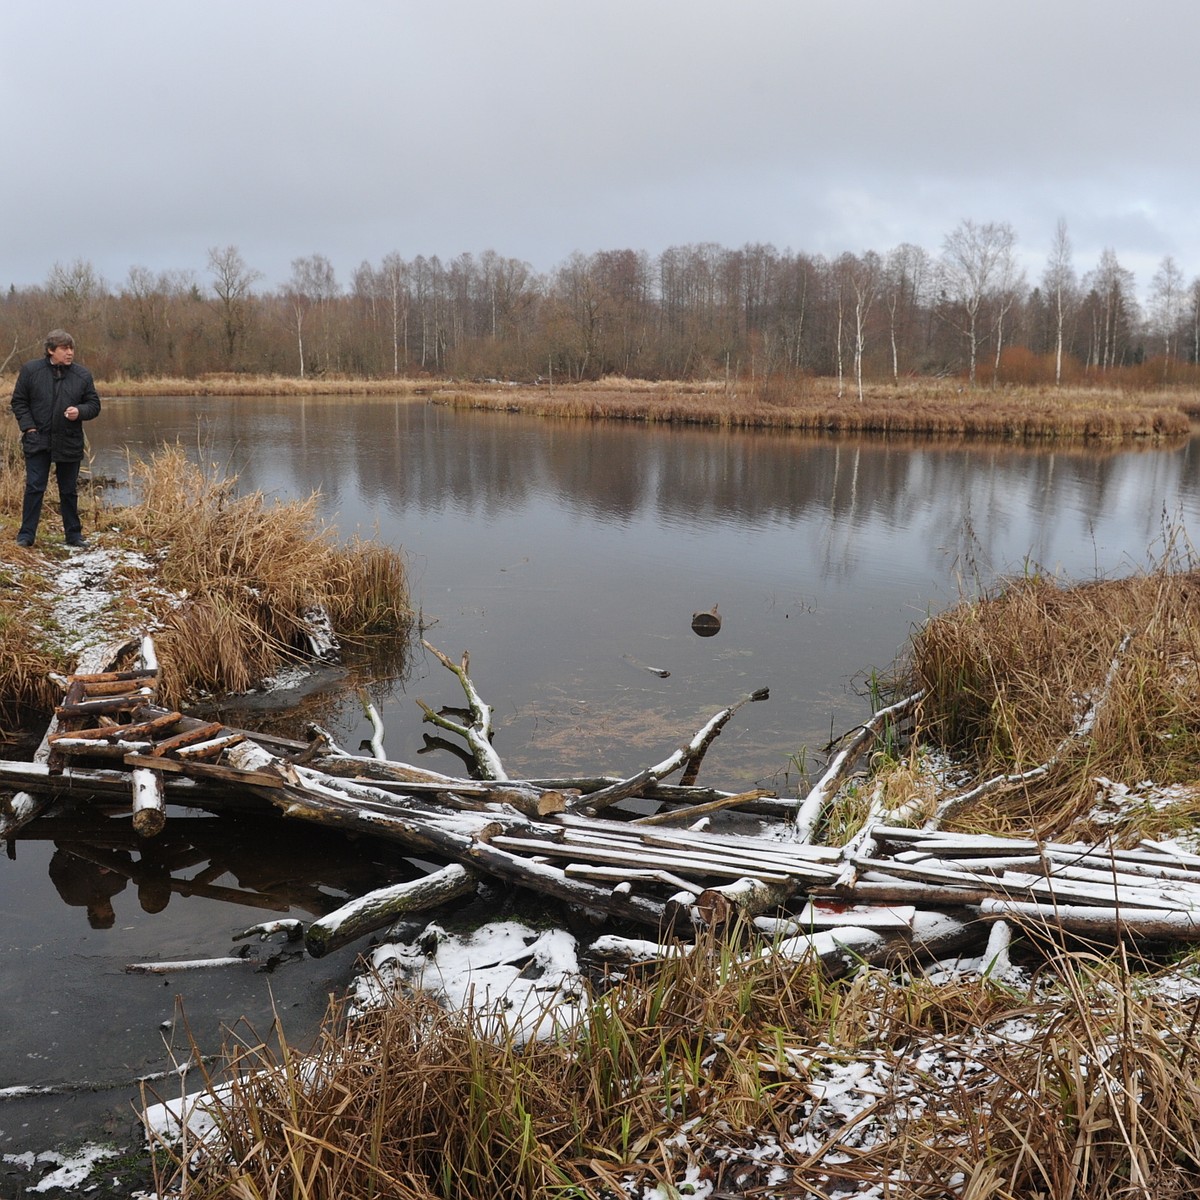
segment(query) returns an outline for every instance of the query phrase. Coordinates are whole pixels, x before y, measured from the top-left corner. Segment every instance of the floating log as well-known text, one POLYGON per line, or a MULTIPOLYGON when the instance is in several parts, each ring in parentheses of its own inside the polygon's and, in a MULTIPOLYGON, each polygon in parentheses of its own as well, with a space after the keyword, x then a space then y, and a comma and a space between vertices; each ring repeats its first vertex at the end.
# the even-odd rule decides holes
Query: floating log
POLYGON ((718 605, 714 604, 710 610, 694 612, 691 619, 691 627, 694 633, 702 637, 713 637, 721 630, 722 620, 718 611, 718 605))

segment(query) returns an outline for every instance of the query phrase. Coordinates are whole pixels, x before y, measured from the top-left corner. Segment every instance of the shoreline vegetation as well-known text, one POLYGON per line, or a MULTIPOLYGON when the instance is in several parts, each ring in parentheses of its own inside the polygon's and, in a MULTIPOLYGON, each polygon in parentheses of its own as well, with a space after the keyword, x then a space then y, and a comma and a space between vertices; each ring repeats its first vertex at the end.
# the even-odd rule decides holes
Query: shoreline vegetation
POLYGON ((614 420, 661 424, 805 432, 824 435, 893 434, 1032 442, 1057 440, 1110 441, 1116 440, 1155 441, 1187 435, 1193 419, 1200 419, 1200 391, 1182 387, 1138 388, 1067 386, 965 387, 959 379, 914 378, 899 384, 864 383, 861 399, 852 382, 820 377, 742 379, 662 382, 615 377, 580 383, 467 381, 426 377, 370 379, 326 376, 315 378, 219 373, 193 378, 115 378, 97 381, 103 397, 196 395, 242 397, 265 396, 315 397, 328 395, 411 399, 468 409, 501 411, 567 419, 614 420))

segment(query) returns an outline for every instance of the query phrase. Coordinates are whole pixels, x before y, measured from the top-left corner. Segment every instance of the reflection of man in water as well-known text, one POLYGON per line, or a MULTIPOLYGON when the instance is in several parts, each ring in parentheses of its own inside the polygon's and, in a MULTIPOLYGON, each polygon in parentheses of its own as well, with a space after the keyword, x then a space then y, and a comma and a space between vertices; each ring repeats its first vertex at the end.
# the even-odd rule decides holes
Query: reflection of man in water
MULTIPOLYGON (((69 905, 86 907, 89 925, 96 929, 107 929, 112 927, 116 919, 111 899, 126 887, 127 876, 118 869, 112 869, 76 855, 67 846, 57 846, 49 864, 48 873, 62 900, 69 905)), ((126 860, 130 857, 123 853, 126 860)))

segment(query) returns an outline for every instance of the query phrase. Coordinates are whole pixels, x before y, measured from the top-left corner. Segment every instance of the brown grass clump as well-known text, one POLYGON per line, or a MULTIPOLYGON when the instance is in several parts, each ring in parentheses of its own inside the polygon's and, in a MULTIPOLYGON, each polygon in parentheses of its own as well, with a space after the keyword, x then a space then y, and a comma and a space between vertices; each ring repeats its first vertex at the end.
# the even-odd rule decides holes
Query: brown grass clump
POLYGON ((1164 569, 1133 577, 1068 587, 1041 575, 1011 580, 983 601, 965 604, 930 620, 914 639, 912 665, 918 686, 928 687, 919 735, 973 766, 981 778, 1024 771, 1052 761, 1051 774, 1034 795, 1025 789, 982 804, 970 816, 982 829, 1025 830, 1062 839, 1095 835, 1087 821, 1101 779, 1131 787, 1145 782, 1178 789, 1178 803, 1134 804, 1113 829, 1127 837, 1161 836, 1195 821, 1200 805, 1200 689, 1200 572, 1164 569))
POLYGON ((389 548, 357 542, 340 547, 316 519, 317 496, 294 502, 271 502, 260 493, 236 496, 236 479, 208 476, 177 447, 164 449, 146 462, 131 463, 130 476, 138 501, 116 515, 116 523, 158 559, 157 584, 168 593, 159 604, 159 646, 165 695, 176 703, 190 694, 236 692, 250 689, 285 662, 305 657, 310 615, 323 608, 340 636, 351 638, 382 632, 406 636, 412 621, 401 556, 389 548))
MULTIPOLYGON (((26 727, 39 715, 51 711, 62 695, 59 688, 50 681, 51 672, 62 671, 67 664, 62 656, 30 636, 30 618, 24 589, 15 570, 0 567, 0 722, 6 730, 19 730, 26 727)), ((12 736, 0 732, 0 740, 13 740, 12 736)))

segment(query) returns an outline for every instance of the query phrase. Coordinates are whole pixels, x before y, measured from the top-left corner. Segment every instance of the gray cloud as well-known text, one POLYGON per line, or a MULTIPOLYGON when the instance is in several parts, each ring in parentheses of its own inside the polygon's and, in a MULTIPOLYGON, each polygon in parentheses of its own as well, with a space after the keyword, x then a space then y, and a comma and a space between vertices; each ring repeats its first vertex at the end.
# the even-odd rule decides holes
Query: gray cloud
POLYGON ((209 246, 235 244, 272 285, 286 278, 292 258, 319 252, 332 258, 344 282, 362 259, 496 250, 549 270, 573 251, 628 247, 655 253, 674 243, 763 243, 828 255, 914 242, 933 252, 961 219, 1010 221, 1032 273, 1038 273, 1059 216, 1067 219, 1081 272, 1109 245, 1144 285, 1161 257, 1172 254, 1189 277, 1200 270, 1194 203, 1200 171, 1185 142, 1198 88, 1191 57, 1200 29, 1200 9, 1184 0, 1146 0, 1137 8, 1114 0, 727 0, 612 0, 587 7, 556 0, 460 0, 437 6, 373 0, 191 0, 169 5, 143 0, 67 0, 54 9, 11 0, 0 99, 9 118, 9 179, 0 206, 0 284, 41 282, 53 262, 88 259, 114 284, 134 265, 204 271, 209 246))

